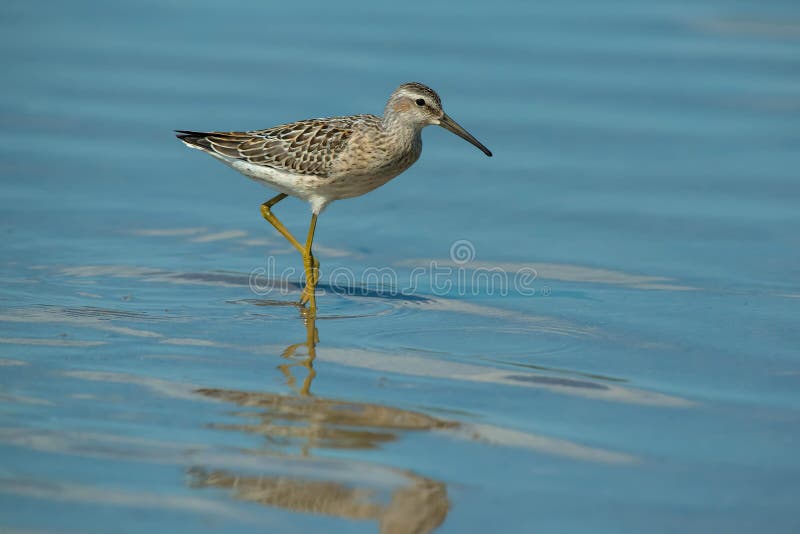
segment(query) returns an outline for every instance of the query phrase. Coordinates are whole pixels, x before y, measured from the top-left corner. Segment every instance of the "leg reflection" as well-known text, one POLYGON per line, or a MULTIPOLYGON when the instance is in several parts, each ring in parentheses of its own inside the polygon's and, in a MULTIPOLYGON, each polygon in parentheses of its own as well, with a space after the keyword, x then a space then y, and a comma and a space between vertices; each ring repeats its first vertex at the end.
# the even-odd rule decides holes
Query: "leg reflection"
POLYGON ((318 332, 315 322, 316 317, 314 313, 307 313, 303 315, 306 329, 306 338, 304 342, 289 345, 281 354, 282 357, 290 361, 292 363, 285 363, 277 366, 286 379, 288 386, 302 396, 311 396, 310 389, 312 383, 316 375, 313 365, 316 357, 316 345, 319 341, 318 332), (292 371, 292 367, 301 367, 305 369, 305 378, 300 388, 297 387, 297 380, 292 371))

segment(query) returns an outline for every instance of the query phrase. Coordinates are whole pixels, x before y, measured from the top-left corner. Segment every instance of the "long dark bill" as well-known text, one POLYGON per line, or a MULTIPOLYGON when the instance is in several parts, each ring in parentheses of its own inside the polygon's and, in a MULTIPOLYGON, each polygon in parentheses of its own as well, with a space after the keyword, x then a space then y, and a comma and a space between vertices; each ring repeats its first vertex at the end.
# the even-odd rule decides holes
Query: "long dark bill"
POLYGON ((485 154, 490 157, 492 156, 492 152, 450 117, 445 113, 440 120, 440 126, 448 130, 469 142, 481 150, 485 154))

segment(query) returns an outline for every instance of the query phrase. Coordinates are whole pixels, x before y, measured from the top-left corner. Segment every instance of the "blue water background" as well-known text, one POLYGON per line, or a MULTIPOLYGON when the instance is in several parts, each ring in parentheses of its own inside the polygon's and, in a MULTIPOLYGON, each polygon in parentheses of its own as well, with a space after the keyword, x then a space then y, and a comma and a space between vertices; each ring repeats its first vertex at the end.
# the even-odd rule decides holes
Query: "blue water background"
MULTIPOLYGON (((0 6, 0 55, 3 64, 0 126, 0 530, 11 532, 212 532, 256 529, 277 532, 798 532, 800 446, 800 9, 795 1, 768 1, 280 3, 234 1, 44 2, 11 0, 0 6), (366 196, 333 204, 320 218, 316 243, 324 274, 316 338, 296 307, 277 304, 298 299, 299 258, 258 214, 271 192, 175 141, 172 129, 248 130, 310 117, 381 112, 389 93, 401 82, 421 80, 441 93, 446 111, 495 152, 491 159, 443 129, 425 129, 423 157, 407 173, 366 196), (352 272, 344 296, 324 276, 352 272), (250 288, 253 272, 276 284, 261 295, 250 288), (492 283, 460 283, 482 270, 502 275, 492 283), (364 275, 377 269, 394 277, 388 290, 364 275)), ((275 212, 301 236, 310 215, 305 204, 289 198, 275 212)))

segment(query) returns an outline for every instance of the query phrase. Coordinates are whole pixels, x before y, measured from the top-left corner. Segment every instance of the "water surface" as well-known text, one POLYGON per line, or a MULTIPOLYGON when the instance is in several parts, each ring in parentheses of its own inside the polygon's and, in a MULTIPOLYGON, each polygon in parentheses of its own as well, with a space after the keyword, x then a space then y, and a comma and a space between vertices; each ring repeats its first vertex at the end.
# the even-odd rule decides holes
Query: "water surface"
MULTIPOLYGON (((485 4, 412 3, 366 6, 353 2, 265 5, 246 2, 5 2, 0 19, 4 90, 0 110, 0 530, 11 532, 210 532, 255 529, 277 532, 737 532, 798 530, 799 309, 800 14, 794 2, 586 2, 485 4), (368 196, 333 204, 320 219, 316 241, 323 270, 319 316, 312 322, 297 309, 300 259, 258 214, 271 192, 176 142, 171 129, 254 129, 308 117, 380 111, 393 87, 415 79, 441 92, 446 110, 496 154, 491 160, 450 133, 429 127, 421 160, 404 175, 368 196)), ((290 198, 274 209, 292 230, 303 236, 308 207, 290 198)))

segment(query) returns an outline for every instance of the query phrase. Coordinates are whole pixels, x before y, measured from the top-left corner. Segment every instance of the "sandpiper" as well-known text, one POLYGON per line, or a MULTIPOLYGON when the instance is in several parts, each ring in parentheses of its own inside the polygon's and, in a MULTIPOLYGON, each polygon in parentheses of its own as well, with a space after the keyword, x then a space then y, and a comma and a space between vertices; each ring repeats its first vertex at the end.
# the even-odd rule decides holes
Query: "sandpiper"
POLYGON ((318 215, 333 201, 362 195, 386 183, 410 167, 419 157, 422 149, 421 130, 427 125, 439 125, 468 141, 491 157, 489 150, 443 111, 440 96, 433 90, 419 82, 401 84, 390 96, 382 117, 370 114, 305 120, 261 130, 241 132, 202 132, 179 130, 177 137, 190 147, 202 150, 243 174, 279 192, 261 206, 261 214, 302 254, 306 283, 300 302, 315 310, 314 290, 317 282, 319 264, 312 254, 312 244, 318 215), (305 246, 301 244, 272 213, 272 207, 289 195, 309 202, 312 214, 305 246))

